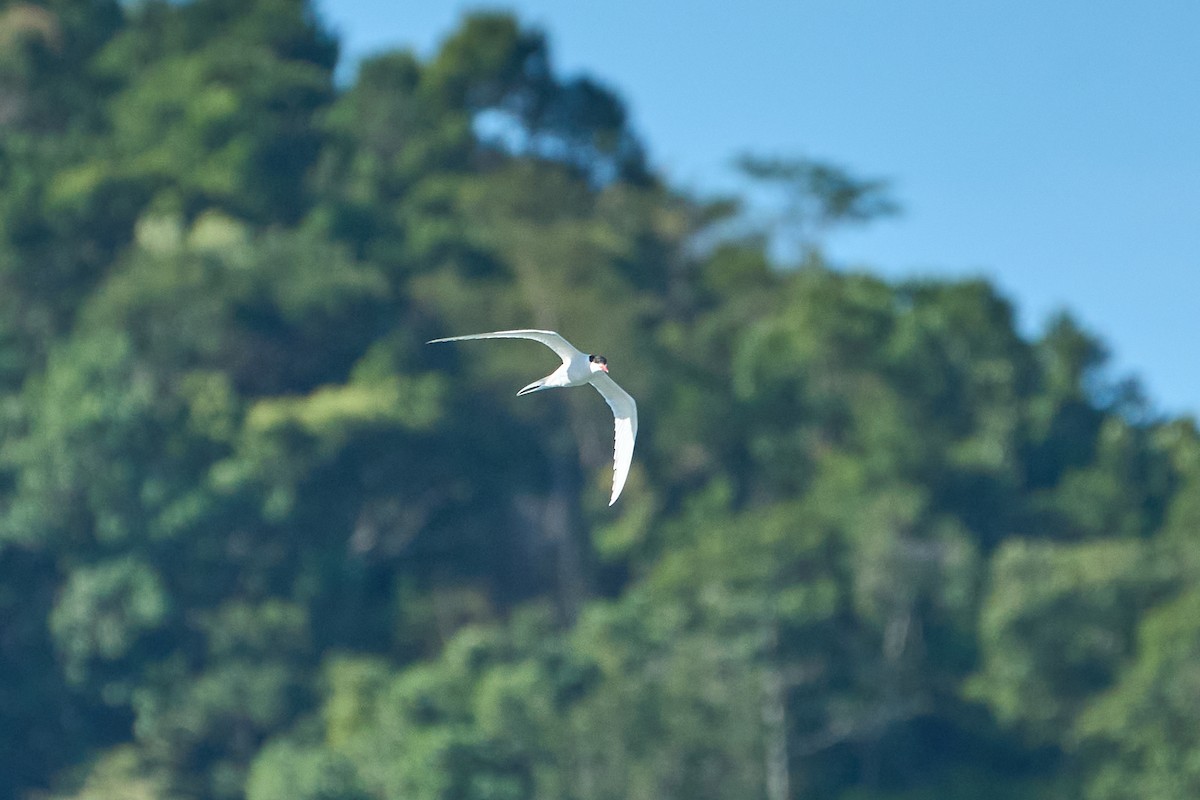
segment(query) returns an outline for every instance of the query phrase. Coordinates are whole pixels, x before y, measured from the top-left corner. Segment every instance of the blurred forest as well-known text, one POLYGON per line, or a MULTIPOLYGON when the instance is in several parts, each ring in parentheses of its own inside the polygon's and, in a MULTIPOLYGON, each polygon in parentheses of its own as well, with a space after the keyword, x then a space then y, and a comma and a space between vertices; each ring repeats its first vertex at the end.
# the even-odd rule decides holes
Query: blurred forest
POLYGON ((737 199, 697 198, 665 184, 649 162, 618 95, 593 79, 559 75, 543 35, 504 13, 474 13, 426 60, 404 51, 381 54, 335 82, 338 42, 305 0, 51 0, 0 4, 0 798, 39 800, 591 800, 1049 798, 1173 800, 1200 796, 1200 442, 1193 420, 1160 417, 1134 384, 1107 376, 1103 343, 1063 314, 1033 340, 1016 330, 1012 306, 985 280, 891 281, 826 263, 823 233, 893 211, 885 186, 812 161, 746 157, 746 184, 775 188, 786 198, 773 230, 753 221, 737 199), (640 401, 641 434, 628 487, 610 510, 612 418, 599 395, 582 390, 515 399, 515 389, 553 369, 554 354, 528 341, 425 347, 427 338, 514 327, 547 327, 608 356, 614 377, 640 401), (775 256, 779 236, 799 245, 775 256))

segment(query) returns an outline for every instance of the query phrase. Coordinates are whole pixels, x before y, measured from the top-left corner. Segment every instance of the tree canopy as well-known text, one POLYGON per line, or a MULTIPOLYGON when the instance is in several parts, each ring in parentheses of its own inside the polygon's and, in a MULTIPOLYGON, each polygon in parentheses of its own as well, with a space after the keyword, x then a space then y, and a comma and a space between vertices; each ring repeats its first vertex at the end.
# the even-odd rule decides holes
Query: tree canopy
POLYGON ((31 799, 472 800, 1050 798, 1171 800, 1200 794, 1200 440, 1193 420, 1161 417, 1137 387, 1106 372, 1104 343, 1063 313, 1032 338, 1016 329, 1013 306, 986 280, 890 280, 828 261, 821 235, 896 210, 884 183, 814 160, 747 155, 742 169, 786 194, 774 227, 749 224, 740 198, 705 198, 674 188, 652 168, 620 96, 594 78, 561 75, 545 35, 505 13, 471 13, 428 59, 397 50, 366 59, 347 83, 334 80, 339 44, 306 0, 17 0, 0 3, 0 688, 0 796, 31 799), (587 391, 512 397, 550 355, 525 342, 427 349, 430 337, 537 326, 604 349, 616 378, 640 401, 641 433, 627 490, 610 510, 612 426, 602 399, 587 391), (781 257, 769 230, 800 245, 781 257))

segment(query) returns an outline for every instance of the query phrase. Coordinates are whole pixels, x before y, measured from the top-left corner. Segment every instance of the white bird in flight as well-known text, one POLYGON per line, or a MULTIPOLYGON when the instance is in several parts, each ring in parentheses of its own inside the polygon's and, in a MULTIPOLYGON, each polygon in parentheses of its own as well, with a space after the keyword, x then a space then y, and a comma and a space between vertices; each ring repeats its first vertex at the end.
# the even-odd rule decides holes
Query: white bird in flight
POLYGON ((427 343, 435 343, 482 339, 528 339, 542 343, 554 351, 563 361, 562 365, 549 375, 522 388, 517 396, 547 389, 581 386, 589 383, 603 396, 613 412, 615 423, 614 475, 610 506, 615 503, 623 488, 630 468, 638 426, 636 401, 609 376, 607 360, 604 356, 585 354, 573 346, 557 333, 552 331, 521 329, 434 339, 427 343))

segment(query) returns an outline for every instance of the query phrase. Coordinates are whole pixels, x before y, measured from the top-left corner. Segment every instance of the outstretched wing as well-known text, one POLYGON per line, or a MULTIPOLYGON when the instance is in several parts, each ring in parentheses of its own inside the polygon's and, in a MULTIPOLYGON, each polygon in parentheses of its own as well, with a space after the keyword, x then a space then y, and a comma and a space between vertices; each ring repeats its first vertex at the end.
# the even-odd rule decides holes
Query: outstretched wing
POLYGON ((556 332, 550 331, 527 329, 521 329, 442 338, 432 340, 426 343, 434 343, 482 339, 528 339, 542 343, 554 351, 566 364, 574 359, 585 355, 556 332))
POLYGON ((593 376, 591 383, 605 399, 613 412, 615 424, 614 475, 612 493, 609 505, 614 504, 621 493, 627 479, 631 463, 638 428, 637 409, 635 400, 626 392, 606 373, 598 372, 593 376))

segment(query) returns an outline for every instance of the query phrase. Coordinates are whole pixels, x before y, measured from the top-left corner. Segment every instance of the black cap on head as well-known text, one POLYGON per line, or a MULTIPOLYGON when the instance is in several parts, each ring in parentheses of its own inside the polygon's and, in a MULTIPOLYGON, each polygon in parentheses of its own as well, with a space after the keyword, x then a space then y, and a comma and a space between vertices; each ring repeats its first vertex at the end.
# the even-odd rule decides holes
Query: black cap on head
POLYGON ((607 360, 604 356, 600 355, 589 355, 588 357, 590 362, 607 365, 607 360))

